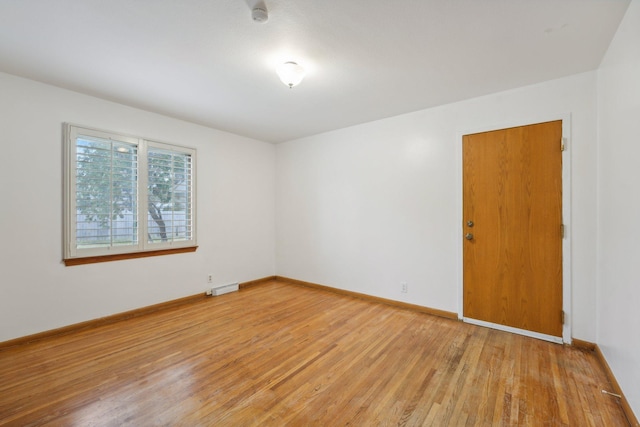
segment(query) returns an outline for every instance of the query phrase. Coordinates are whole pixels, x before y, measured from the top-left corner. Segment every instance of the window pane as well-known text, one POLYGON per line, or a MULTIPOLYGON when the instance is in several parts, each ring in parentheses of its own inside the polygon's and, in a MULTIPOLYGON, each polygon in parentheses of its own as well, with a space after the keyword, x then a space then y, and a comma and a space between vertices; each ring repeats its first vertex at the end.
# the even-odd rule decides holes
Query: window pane
POLYGON ((196 153, 194 149, 149 141, 140 138, 65 124, 65 166, 64 221, 65 229, 64 260, 176 248, 196 246, 195 195, 195 176, 196 153))
POLYGON ((165 150, 154 147, 148 147, 148 239, 149 243, 192 240, 191 226, 192 222, 191 191, 192 191, 191 180, 192 166, 190 154, 165 150))
POLYGON ((76 169, 75 173, 76 187, 76 248, 108 248, 113 246, 137 244, 137 145, 89 136, 77 136, 76 141, 76 169))

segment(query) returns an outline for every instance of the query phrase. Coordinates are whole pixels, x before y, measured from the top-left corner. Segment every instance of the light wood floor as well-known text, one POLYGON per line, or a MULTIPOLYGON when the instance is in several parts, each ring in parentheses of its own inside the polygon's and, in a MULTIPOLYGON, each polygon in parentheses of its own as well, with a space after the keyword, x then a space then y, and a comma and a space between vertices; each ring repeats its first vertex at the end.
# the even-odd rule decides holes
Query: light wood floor
POLYGON ((113 426, 339 426, 416 425, 433 426, 492 425, 571 426, 628 426, 616 400, 600 392, 610 385, 592 353, 318 290, 272 282, 233 293, 109 325, 0 351, 0 425, 113 426))

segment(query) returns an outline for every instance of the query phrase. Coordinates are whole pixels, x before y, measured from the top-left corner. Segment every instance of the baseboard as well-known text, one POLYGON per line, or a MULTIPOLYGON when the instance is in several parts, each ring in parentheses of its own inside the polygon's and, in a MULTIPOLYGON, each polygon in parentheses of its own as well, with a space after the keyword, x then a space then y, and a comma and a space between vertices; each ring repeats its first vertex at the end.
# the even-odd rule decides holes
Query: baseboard
POLYGON ((612 392, 621 396, 620 403, 624 413, 628 420, 630 425, 634 427, 640 427, 640 424, 623 392, 622 391, 617 380, 603 354, 600 348, 597 344, 594 344, 594 353, 604 369, 613 388, 612 392))
MULTIPOLYGON (((604 370, 613 390, 606 390, 621 396, 619 400, 624 413, 631 427, 640 427, 638 421, 620 387, 615 376, 601 350, 597 344, 577 339, 572 339, 572 346, 584 350, 593 352, 600 364, 604 370)), ((612 398, 616 398, 614 395, 612 398)))
MULTIPOLYGON (((94 328, 145 315, 161 310, 164 310, 196 302, 207 298, 203 292, 198 294, 143 307, 124 312, 82 322, 17 338, 2 342, 0 342, 0 351, 13 347, 42 340, 50 337, 57 336, 94 328)), ((274 280, 276 276, 270 276, 260 279, 240 283, 238 288, 242 289, 261 284, 274 280)))
POLYGON ((596 345, 596 344, 590 342, 572 338, 572 341, 571 346, 584 350, 589 351, 595 351, 596 345))
POLYGON ((240 283, 239 286, 240 289, 244 289, 255 286, 267 283, 276 280, 276 276, 269 276, 267 277, 251 281, 245 282, 240 283))
POLYGON ((313 288, 362 299, 368 301, 380 303, 419 312, 455 320, 459 320, 457 313, 406 303, 389 299, 382 298, 360 293, 332 287, 298 280, 280 276, 276 276, 276 280, 302 286, 313 288))

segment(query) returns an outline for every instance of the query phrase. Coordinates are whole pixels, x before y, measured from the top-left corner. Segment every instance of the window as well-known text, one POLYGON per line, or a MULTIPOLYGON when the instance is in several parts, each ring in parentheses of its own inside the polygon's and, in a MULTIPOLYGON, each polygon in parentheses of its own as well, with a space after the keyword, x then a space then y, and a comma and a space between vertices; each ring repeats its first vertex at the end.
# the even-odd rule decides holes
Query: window
POLYGON ((195 250, 196 244, 195 213, 195 167, 196 153, 193 149, 65 124, 64 144, 65 148, 65 237, 64 258, 67 265, 160 254, 195 250))

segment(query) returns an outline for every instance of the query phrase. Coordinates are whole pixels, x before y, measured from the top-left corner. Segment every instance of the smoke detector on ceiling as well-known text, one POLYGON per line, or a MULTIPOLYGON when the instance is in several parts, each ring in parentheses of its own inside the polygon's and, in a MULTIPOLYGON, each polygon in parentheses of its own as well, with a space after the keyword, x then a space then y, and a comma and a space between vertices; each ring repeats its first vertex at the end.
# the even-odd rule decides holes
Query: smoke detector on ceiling
POLYGON ((252 9, 252 15, 251 13, 252 18, 255 22, 262 23, 264 23, 268 21, 268 13, 266 9, 261 7, 256 7, 252 9))

